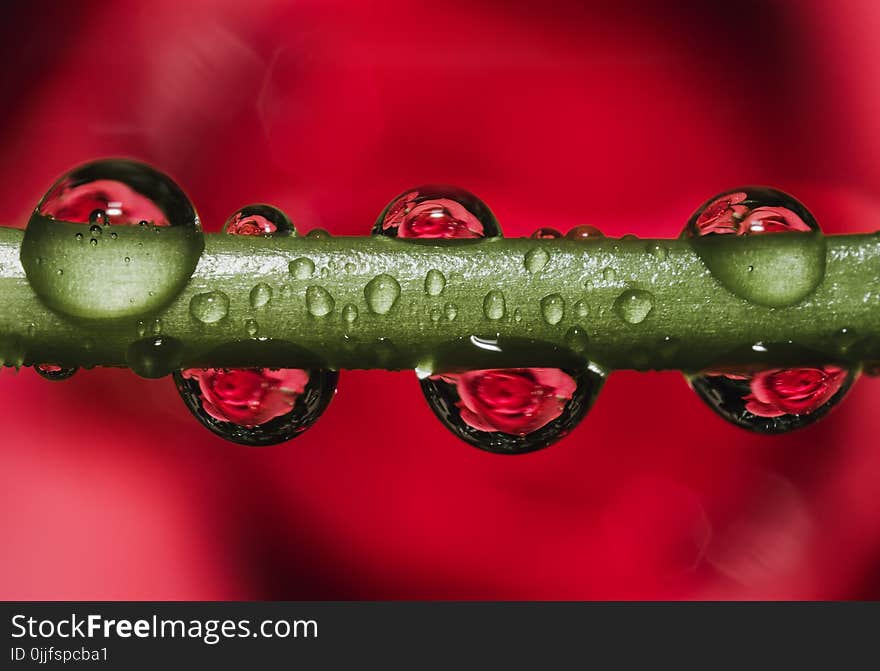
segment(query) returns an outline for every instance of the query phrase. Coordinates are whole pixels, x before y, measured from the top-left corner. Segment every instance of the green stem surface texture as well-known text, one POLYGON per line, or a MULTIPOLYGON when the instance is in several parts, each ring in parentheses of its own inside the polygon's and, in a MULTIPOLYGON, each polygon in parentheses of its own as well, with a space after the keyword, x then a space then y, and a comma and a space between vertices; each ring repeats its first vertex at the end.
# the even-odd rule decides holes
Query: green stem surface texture
MULTIPOLYGON (((29 283, 20 259, 23 231, 0 227, 0 357, 5 365, 128 366, 152 378, 178 367, 244 366, 415 369, 425 372, 456 369, 548 365, 571 368, 589 361, 604 369, 676 369, 691 371, 726 366, 875 362, 880 359, 880 235, 816 236, 781 234, 739 238, 716 236, 705 249, 692 240, 602 239, 593 241, 505 239, 470 241, 411 241, 379 237, 257 238, 205 233, 204 248, 192 275, 161 305, 134 315, 95 319, 54 311, 29 283)), ((147 287, 162 280, 150 264, 108 267, 69 235, 62 244, 87 250, 65 257, 67 271, 56 280, 55 299, 67 292, 86 291, 96 301, 95 282, 113 303, 121 286, 147 287), (79 284, 64 285, 67 276, 80 277, 79 284)), ((151 252, 159 256, 173 238, 157 236, 151 252)))

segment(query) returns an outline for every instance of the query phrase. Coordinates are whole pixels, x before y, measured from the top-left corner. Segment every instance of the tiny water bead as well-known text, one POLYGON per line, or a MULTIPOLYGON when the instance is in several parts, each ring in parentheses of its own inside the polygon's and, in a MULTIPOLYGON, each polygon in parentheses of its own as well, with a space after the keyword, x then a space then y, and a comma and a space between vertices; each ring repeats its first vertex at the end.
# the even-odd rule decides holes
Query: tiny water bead
POLYGON ((43 378, 52 381, 61 381, 69 379, 78 371, 78 367, 64 367, 53 364, 38 364, 34 366, 34 370, 43 378))
POLYGON ((486 318, 495 321, 502 319, 506 313, 506 303, 504 295, 501 290, 491 290, 484 296, 483 307, 483 311, 486 318))
POLYGON ((815 219, 802 203, 781 191, 764 187, 743 187, 719 195, 703 204, 688 221, 685 232, 703 262, 717 280, 730 292, 758 305, 773 307, 785 307, 796 304, 812 293, 824 279, 826 259, 826 242, 815 219), (756 246, 751 237, 773 235, 756 246))
POLYGON ((567 232, 565 238, 578 241, 594 240, 599 239, 604 237, 604 234, 598 228, 587 225, 580 225, 572 228, 567 232))
POLYGON ((271 301, 273 294, 273 290, 271 286, 265 283, 257 283, 251 290, 249 296, 250 305, 254 308, 261 308, 266 306, 271 301))
POLYGON ((305 295, 306 306, 309 313, 315 317, 324 317, 330 314, 335 308, 335 301, 330 293, 324 288, 317 285, 307 287, 305 295))
POLYGON ((364 289, 364 295, 368 306, 371 311, 378 315, 384 315, 389 313, 394 306, 400 295, 401 289, 400 285, 395 278, 387 274, 380 274, 368 282, 364 289))
POLYGON ((339 373, 327 370, 244 368, 240 369, 192 369, 176 372, 174 378, 179 392, 189 409, 202 425, 226 440, 249 446, 267 446, 289 441, 308 429, 324 412, 334 395, 339 373))
POLYGON ((483 450, 506 454, 520 454, 545 448, 565 436, 583 419, 596 397, 603 381, 602 377, 586 369, 579 372, 554 368, 506 368, 433 375, 419 382, 432 410, 445 426, 457 437, 483 450))
POLYGON ((268 236, 287 236, 296 234, 294 225, 285 213, 272 205, 264 204, 253 204, 241 208, 228 218, 223 227, 223 232, 234 235, 257 236, 263 235, 268 236))
POLYGON ((644 321, 652 311, 654 306, 654 296, 649 292, 644 290, 634 289, 623 292, 615 301, 613 307, 616 314, 624 321, 632 325, 637 325, 644 321))
POLYGON ((229 308, 229 298, 224 292, 218 291, 196 294, 190 299, 189 310, 191 315, 195 320, 204 324, 214 324, 219 322, 225 318, 228 314, 229 308))
POLYGON ((128 348, 126 354, 126 362, 131 370, 139 376, 150 379, 156 379, 169 375, 180 366, 183 347, 182 342, 175 338, 167 336, 157 336, 153 335, 133 342, 128 348))
POLYGON ((556 239, 564 237, 561 232, 553 228, 545 227, 536 230, 529 236, 533 239, 556 239))
POLYGON ((545 321, 550 325, 556 325, 563 319, 565 311, 565 302, 560 294, 552 294, 546 296, 541 299, 540 304, 542 315, 545 321))
POLYGON ((304 280, 309 279, 314 275, 315 269, 315 264, 310 258, 300 257, 290 262, 288 267, 291 275, 298 280, 304 280))
POLYGON ((426 274, 424 286, 426 294, 429 296, 437 296, 441 295, 445 288, 446 284, 446 277, 442 272, 436 269, 430 269, 426 274))
POLYGON ((89 319, 117 318, 155 312, 173 299, 189 279, 200 257, 204 242, 195 210, 183 191, 167 176, 144 164, 134 161, 113 159, 93 162, 74 169, 59 179, 40 201, 29 221, 21 248, 21 261, 31 286, 46 305, 67 316, 89 319), (89 245, 68 245, 71 237, 83 242, 88 237, 89 245), (163 237, 151 232, 165 230, 163 237), (55 271, 63 268, 63 277, 55 271))
POLYGON ((700 398, 720 416, 733 424, 752 431, 771 434, 787 432, 807 426, 823 417, 842 400, 857 377, 857 373, 838 366, 827 365, 820 367, 779 368, 739 373, 724 371, 703 373, 689 378, 689 383, 700 398))
POLYGON ((524 257, 524 264, 526 269, 533 274, 537 273, 543 270, 549 261, 549 254, 544 248, 533 248, 526 253, 524 257))
POLYGON ((465 190, 450 185, 425 185, 407 191, 392 200, 380 214, 372 229, 372 234, 390 237, 428 239, 434 238, 453 239, 469 239, 501 236, 501 231, 495 216, 484 202, 465 190))

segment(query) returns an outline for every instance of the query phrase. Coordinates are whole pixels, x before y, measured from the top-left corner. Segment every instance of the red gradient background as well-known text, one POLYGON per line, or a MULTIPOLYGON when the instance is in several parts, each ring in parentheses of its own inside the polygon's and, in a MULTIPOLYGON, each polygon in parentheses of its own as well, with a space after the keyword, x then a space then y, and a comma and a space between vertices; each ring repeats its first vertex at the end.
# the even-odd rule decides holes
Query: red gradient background
MULTIPOLYGON (((555 2, 483 1, 250 2, 7 2, 0 30, 0 191, 4 223, 19 225, 57 175, 79 162, 107 155, 135 156, 169 172, 190 194, 210 232, 241 204, 264 200, 285 209, 303 231, 319 226, 339 234, 365 234, 383 205, 403 189, 426 182, 452 182, 473 191, 491 205, 508 235, 524 235, 537 226, 599 225, 609 235, 676 236, 696 205, 720 190, 744 183, 767 183, 798 195, 830 233, 875 230, 880 222, 880 8, 873 0, 838 2, 555 2)), ((124 370, 84 370, 62 385, 6 369, 0 376, 1 598, 12 599, 303 599, 880 598, 880 412, 880 381, 863 378, 838 410, 815 426, 781 438, 752 435, 726 424, 699 401, 677 373, 613 374, 590 415, 570 436, 546 451, 512 458, 483 453, 455 440, 432 416, 411 373, 342 372, 337 397, 316 426, 290 444, 258 450, 225 443, 194 422, 168 380, 146 381, 124 370)))

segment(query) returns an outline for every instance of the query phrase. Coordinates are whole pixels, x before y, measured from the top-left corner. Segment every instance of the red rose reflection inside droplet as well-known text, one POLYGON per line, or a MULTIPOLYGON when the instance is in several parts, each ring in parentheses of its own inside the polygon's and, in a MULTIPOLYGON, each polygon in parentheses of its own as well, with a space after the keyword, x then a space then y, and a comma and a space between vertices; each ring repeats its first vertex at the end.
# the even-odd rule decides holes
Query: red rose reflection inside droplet
POLYGON ((202 405, 205 412, 215 419, 250 428, 263 424, 288 413, 293 409, 297 399, 303 392, 309 380, 307 371, 299 369, 189 369, 182 372, 184 379, 197 379, 202 396, 202 405))
POLYGON ((227 224, 225 230, 226 234, 237 235, 250 236, 271 235, 277 231, 277 226, 265 217, 257 214, 243 215, 240 211, 232 217, 227 224))
POLYGON ((477 238, 484 237, 484 227, 477 217, 463 205, 454 200, 446 198, 429 199, 416 203, 417 192, 412 192, 401 197, 391 206, 383 220, 383 230, 397 227, 397 238, 477 238))
POLYGON ((747 411, 762 417, 776 417, 788 414, 810 414, 825 405, 840 389, 847 377, 847 371, 838 367, 826 366, 822 368, 794 368, 763 371, 755 374, 750 381, 751 394, 745 397, 747 411))
POLYGON ((54 187, 47 195, 39 206, 39 213, 63 221, 77 223, 89 223, 91 214, 96 210, 103 211, 108 222, 115 225, 134 225, 144 221, 156 226, 169 226, 170 224, 164 212, 149 198, 135 191, 125 184, 115 180, 104 179, 88 182, 74 187, 68 181, 64 181, 54 187))
POLYGON ((810 232, 810 228, 799 215, 786 207, 771 207, 759 207, 749 211, 747 216, 743 219, 742 224, 744 231, 752 234, 759 233, 792 232, 810 232))
POLYGON ((515 369, 488 369, 434 377, 455 385, 460 401, 456 404, 460 411, 462 420, 474 429, 490 432, 500 432, 523 436, 536 431, 559 417, 575 392, 577 385, 569 375, 559 369, 547 368, 519 368, 515 369))
POLYGON ((739 204, 747 198, 746 192, 736 192, 721 196, 705 207, 695 222, 696 231, 697 235, 720 234, 733 234, 738 235, 745 232, 741 219, 748 211, 749 207, 739 204))

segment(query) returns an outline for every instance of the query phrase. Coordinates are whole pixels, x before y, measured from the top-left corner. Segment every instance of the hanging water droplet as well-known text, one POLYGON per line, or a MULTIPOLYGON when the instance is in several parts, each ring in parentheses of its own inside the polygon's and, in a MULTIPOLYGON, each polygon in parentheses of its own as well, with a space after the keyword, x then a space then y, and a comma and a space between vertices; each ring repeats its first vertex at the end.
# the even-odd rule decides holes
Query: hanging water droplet
POLYGON ((579 354, 581 354, 587 351, 589 344, 589 339, 585 330, 580 326, 575 325, 569 328, 565 335, 565 344, 573 351, 579 354))
POLYGON ((721 417, 737 426, 761 433, 781 433, 805 427, 823 417, 843 399, 858 374, 838 366, 827 365, 819 367, 805 367, 735 372, 724 371, 700 373, 687 379, 699 397, 721 417))
POLYGON ((78 367, 64 367, 53 364, 39 364, 34 366, 34 370, 45 379, 53 381, 61 381, 69 379, 78 371, 78 367))
POLYGON ((848 354, 853 345, 859 341, 859 337, 856 331, 851 328, 845 327, 838 330, 832 334, 833 339, 838 352, 842 355, 848 354))
POLYGON ((603 238, 604 234, 597 228, 589 225, 580 225, 572 228, 566 233, 566 238, 579 241, 594 240, 603 238))
POLYGON ((303 280, 311 278, 315 271, 315 264, 310 258, 301 257, 294 260, 289 263, 289 272, 296 280, 303 280))
POLYGON ((329 292, 321 286, 314 285, 307 288, 305 296, 307 309, 312 316, 318 317, 322 317, 331 313, 335 306, 335 301, 329 292))
POLYGON ((430 269, 426 274, 424 286, 426 294, 430 296, 437 296, 441 295, 445 288, 446 284, 446 278, 441 271, 434 269, 430 269))
POLYGON ((139 316, 156 312, 170 302, 186 285, 200 257, 204 244, 197 217, 189 199, 169 177, 142 163, 115 159, 92 162, 74 169, 55 183, 41 200, 29 221, 21 249, 21 260, 30 285, 47 306, 65 315, 92 320, 139 316), (125 263, 125 251, 140 245, 146 247, 135 270, 125 263), (166 234, 161 240, 149 234, 149 230, 135 225, 145 219, 154 227, 165 227, 166 234), (70 237, 90 241, 87 247, 67 245, 70 237), (99 246, 104 230, 111 224, 114 228, 104 240, 99 246), (36 259, 51 257, 52 264, 41 264, 36 259), (54 271, 60 266, 64 269, 63 278, 54 271))
POLYGON ((539 228, 532 233, 530 237, 533 239, 557 239, 562 237, 562 233, 554 228, 547 227, 539 228))
POLYGON ((569 433, 584 417, 598 394, 604 378, 588 369, 577 371, 548 368, 507 368, 432 375, 420 382, 424 394, 433 412, 455 436, 481 449, 501 454, 519 454, 545 448, 569 433))
POLYGON ((458 311, 456 305, 452 303, 446 303, 444 307, 444 311, 447 321, 453 321, 456 319, 458 311))
POLYGON ((613 308, 617 315, 624 321, 630 324, 635 325, 644 321, 653 309, 653 295, 647 291, 636 289, 632 289, 624 292, 615 300, 613 308))
POLYGON ((533 274, 537 273, 543 270, 549 261, 549 254, 544 248, 533 248, 526 253, 524 257, 524 264, 527 270, 533 274))
POLYGON ((373 235, 404 238, 479 238, 500 236, 501 232, 497 221, 489 208, 478 198, 465 190, 445 185, 424 185, 405 192, 393 200, 380 214, 372 230, 373 235))
POLYGON ((588 316, 590 312, 590 307, 588 303, 584 300, 578 300, 574 306, 575 315, 579 318, 584 318, 588 316))
POLYGON ((731 293, 757 304, 772 307, 784 307, 798 303, 814 291, 824 278, 826 258, 826 242, 813 216, 801 203, 789 195, 771 188, 748 187, 721 194, 700 207, 690 219, 685 229, 696 252, 715 278, 731 293), (751 238, 756 235, 764 237, 759 243, 751 238))
POLYGON ((273 293, 272 287, 265 283, 258 283, 250 290, 249 298, 251 306, 256 309, 264 307, 271 301, 273 293))
POLYGON ((368 307, 375 314, 383 315, 389 313, 394 306, 400 294, 401 290, 400 285, 394 277, 386 274, 380 274, 375 277, 365 286, 364 293, 368 307))
POLYGON ((352 324, 358 320, 359 312, 357 306, 353 304, 346 304, 342 310, 342 317, 347 323, 352 324))
POLYGON ((245 322, 245 331, 249 337, 254 338, 258 336, 259 332, 259 327, 258 322, 254 319, 247 319, 245 322))
POLYGON ((191 316, 198 321, 205 324, 213 324, 222 320, 227 316, 229 308, 229 299, 227 295, 220 291, 213 291, 195 295, 191 298, 189 308, 191 316))
POLYGON ((334 396, 339 374, 328 370, 247 368, 243 369, 189 369, 176 372, 174 378, 179 392, 187 407, 203 426, 228 441, 251 446, 264 446, 278 444, 295 438, 312 425, 322 414, 334 396))
POLYGON ((544 320, 551 325, 556 325, 564 318, 565 302, 560 294, 551 294, 542 298, 540 302, 541 310, 544 320))
POLYGON ((179 367, 183 349, 183 343, 173 337, 163 336, 151 336, 134 342, 128 347, 126 355, 126 362, 133 372, 142 377, 153 379, 163 377, 170 374, 179 367))
POLYGON ((485 317, 491 320, 498 320, 504 317, 506 310, 505 297, 501 290, 491 290, 484 296, 483 309, 485 317))
POLYGON ((283 237, 297 234, 294 225, 283 211, 271 205, 265 204, 252 204, 241 208, 231 215, 226 221, 223 228, 223 232, 233 235, 283 237))

